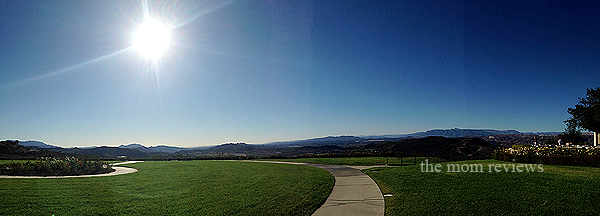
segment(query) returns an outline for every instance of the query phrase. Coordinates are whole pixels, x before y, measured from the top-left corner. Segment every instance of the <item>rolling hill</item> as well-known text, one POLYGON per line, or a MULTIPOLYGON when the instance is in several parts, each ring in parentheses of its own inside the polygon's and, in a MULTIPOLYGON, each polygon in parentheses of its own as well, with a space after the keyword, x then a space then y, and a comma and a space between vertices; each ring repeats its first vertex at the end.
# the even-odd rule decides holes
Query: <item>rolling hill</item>
POLYGON ((407 139, 395 142, 384 142, 364 145, 359 148, 364 149, 370 149, 382 152, 390 152, 394 155, 417 156, 430 156, 437 157, 452 161, 459 160, 465 160, 486 159, 499 147, 480 138, 451 138, 430 136, 429 137, 414 139, 407 139))

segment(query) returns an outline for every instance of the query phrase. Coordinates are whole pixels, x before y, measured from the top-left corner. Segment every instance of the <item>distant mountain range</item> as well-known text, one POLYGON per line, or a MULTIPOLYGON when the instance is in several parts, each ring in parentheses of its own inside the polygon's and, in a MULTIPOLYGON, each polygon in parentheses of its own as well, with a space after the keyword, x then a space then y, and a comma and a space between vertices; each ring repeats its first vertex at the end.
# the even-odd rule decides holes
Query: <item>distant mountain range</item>
POLYGON ((387 135, 360 136, 363 138, 374 139, 399 138, 413 137, 416 138, 421 137, 436 136, 440 136, 450 138, 464 137, 479 136, 502 135, 519 134, 547 135, 556 135, 562 133, 560 132, 520 132, 516 130, 505 130, 483 129, 463 129, 456 128, 452 129, 437 129, 429 130, 425 132, 420 132, 409 134, 387 135))
POLYGON ((121 145, 118 147, 97 146, 91 147, 84 147, 80 148, 76 147, 70 148, 64 148, 54 145, 50 145, 40 141, 28 140, 30 141, 20 141, 17 143, 21 146, 29 148, 61 153, 65 154, 82 155, 116 156, 139 157, 146 157, 156 155, 161 155, 174 153, 178 151, 194 149, 196 148, 185 148, 162 145, 147 147, 140 144, 135 144, 121 145))
MULTIPOLYGON (((435 136, 448 138, 471 137, 481 137, 486 138, 491 135, 556 135, 560 132, 524 133, 514 130, 470 129, 455 129, 437 129, 421 132, 409 134, 387 135, 359 136, 332 136, 301 140, 274 142, 263 144, 230 143, 215 146, 191 148, 176 147, 163 145, 147 147, 141 144, 134 143, 115 147, 105 147, 63 148, 56 146, 46 144, 40 141, 20 141, 19 145, 35 149, 41 149, 60 153, 86 155, 144 157, 174 154, 207 155, 223 154, 260 155, 266 155, 277 154, 288 155, 335 152, 341 152, 348 148, 353 148, 363 146, 377 146, 376 143, 394 143, 408 139, 414 139, 435 136)), ((513 139, 524 139, 517 136, 513 139)))
POLYGON ((461 129, 456 128, 452 129, 440 129, 430 130, 425 132, 421 132, 412 134, 410 136, 417 137, 440 136, 453 138, 457 137, 478 136, 485 136, 501 134, 521 134, 521 132, 514 130, 503 130, 481 129, 461 129))
POLYGON ((50 145, 40 141, 36 141, 30 140, 28 141, 19 141, 19 144, 26 147, 42 149, 40 148, 60 148, 60 147, 52 145, 50 145))
POLYGON ((128 145, 120 145, 119 148, 136 149, 145 152, 155 152, 174 153, 183 150, 187 150, 190 148, 177 147, 162 145, 147 147, 144 146, 140 144, 130 144, 128 145))
POLYGON ((307 146, 319 146, 328 145, 349 146, 362 145, 371 140, 372 139, 354 136, 329 136, 327 137, 317 138, 301 140, 289 141, 274 142, 263 144, 266 146, 290 146, 294 147, 307 146))
POLYGON ((17 141, 8 140, 4 141, 0 141, 0 159, 18 159, 42 157, 59 157, 70 156, 70 155, 63 153, 56 152, 40 149, 27 147, 22 145, 17 141))

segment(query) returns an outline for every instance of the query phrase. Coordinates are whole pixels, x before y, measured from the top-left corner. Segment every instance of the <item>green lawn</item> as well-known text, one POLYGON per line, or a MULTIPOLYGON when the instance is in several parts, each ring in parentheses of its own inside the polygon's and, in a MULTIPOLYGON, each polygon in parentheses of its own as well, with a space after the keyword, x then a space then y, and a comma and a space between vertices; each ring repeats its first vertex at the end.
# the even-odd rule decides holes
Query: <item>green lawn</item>
POLYGON ((281 164, 223 161, 180 161, 158 162, 150 161, 141 163, 121 165, 138 169, 137 173, 107 177, 51 179, 0 179, 0 215, 180 215, 310 215, 326 200, 333 186, 334 179, 327 171, 313 167, 281 164))
POLYGON ((444 170, 440 172, 421 172, 421 165, 386 168, 375 168, 364 171, 376 181, 384 194, 390 193, 394 196, 385 198, 386 206, 385 215, 558 215, 600 215, 600 207, 598 199, 600 195, 600 168, 543 165, 543 172, 518 172, 489 172, 489 164, 516 164, 493 160, 453 162, 455 164, 482 164, 485 172, 447 172, 447 163, 441 163, 444 170))
POLYGON ((16 163, 24 163, 28 161, 26 160, 0 160, 0 164, 6 164, 15 162, 16 163))
MULTIPOLYGON (((408 165, 415 164, 415 157, 405 157, 401 159, 396 157, 348 157, 344 158, 308 158, 286 159, 263 159, 269 161, 284 161, 288 162, 309 163, 317 164, 340 165, 362 166, 379 165, 383 165, 387 164, 394 165, 408 165)), ((426 158, 416 157, 417 164, 419 163, 426 158)), ((435 160, 440 160, 436 158, 435 160)))

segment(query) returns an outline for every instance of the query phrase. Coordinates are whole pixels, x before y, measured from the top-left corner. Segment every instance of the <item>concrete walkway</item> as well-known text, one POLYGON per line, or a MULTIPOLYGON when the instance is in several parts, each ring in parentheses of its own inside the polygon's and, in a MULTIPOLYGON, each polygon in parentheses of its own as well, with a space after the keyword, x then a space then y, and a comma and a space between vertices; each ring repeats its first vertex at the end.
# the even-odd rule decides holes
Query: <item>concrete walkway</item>
POLYGON ((358 216, 366 215, 371 216, 383 216, 385 208, 384 198, 377 184, 367 175, 360 171, 362 169, 381 166, 358 166, 354 167, 337 165, 332 165, 312 164, 288 162, 268 161, 256 161, 258 162, 281 163, 289 164, 306 165, 321 168, 329 171, 335 177, 335 183, 332 192, 325 202, 312 216, 327 216, 331 215, 358 216))
MULTIPOLYGON (((126 174, 137 172, 138 170, 133 168, 123 167, 113 166, 112 168, 116 170, 113 172, 102 174, 85 175, 69 176, 12 176, 0 175, 0 178, 25 178, 29 179, 44 178, 68 178, 89 177, 93 177, 112 176, 126 174)), ((128 161, 126 162, 115 163, 111 165, 115 165, 130 164, 132 163, 142 162, 144 161, 128 161)))
POLYGON ((307 165, 328 170, 335 178, 335 185, 330 195, 326 201, 313 215, 314 216, 344 215, 348 216, 355 215, 366 215, 373 216, 378 215, 383 216, 385 208, 384 198, 377 184, 367 175, 358 169, 353 168, 346 166, 332 165, 308 164, 307 165))

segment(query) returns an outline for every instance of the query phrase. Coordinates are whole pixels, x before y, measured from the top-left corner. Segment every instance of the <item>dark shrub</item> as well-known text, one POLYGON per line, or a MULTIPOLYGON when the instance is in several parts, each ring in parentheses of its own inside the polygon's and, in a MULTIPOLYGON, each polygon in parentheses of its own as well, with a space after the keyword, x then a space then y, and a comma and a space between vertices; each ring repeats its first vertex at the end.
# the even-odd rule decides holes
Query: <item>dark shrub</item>
POLYGON ((33 161, 28 161, 24 163, 16 163, 0 164, 0 175, 11 175, 34 176, 54 176, 77 175, 99 174, 114 171, 111 167, 111 165, 106 162, 86 160, 81 160, 74 157, 67 157, 63 159, 49 158, 42 158, 39 160, 33 161))

